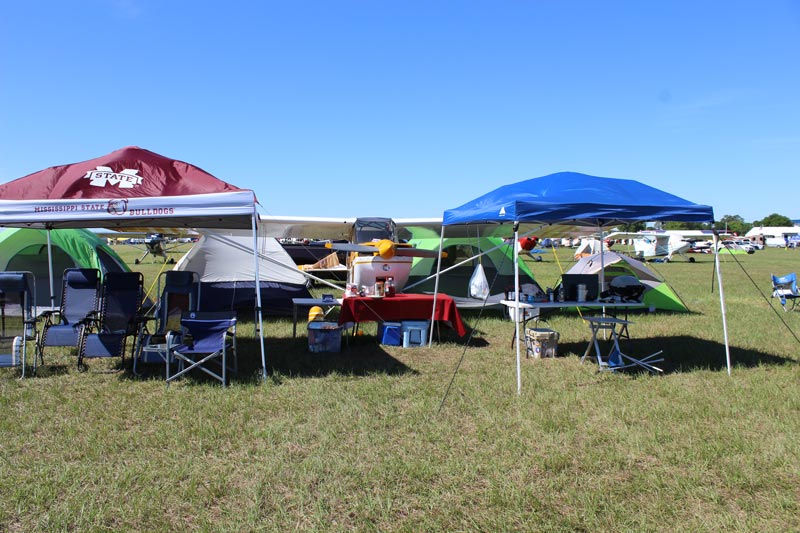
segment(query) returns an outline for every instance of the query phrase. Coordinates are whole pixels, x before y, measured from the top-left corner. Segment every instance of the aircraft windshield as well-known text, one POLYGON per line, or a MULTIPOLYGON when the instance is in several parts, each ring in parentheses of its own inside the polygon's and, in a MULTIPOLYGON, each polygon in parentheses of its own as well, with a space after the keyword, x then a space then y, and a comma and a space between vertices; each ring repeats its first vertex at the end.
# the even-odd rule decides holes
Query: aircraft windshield
POLYGON ((394 240, 396 233, 395 223, 390 219, 357 219, 355 225, 355 237, 354 242, 361 243, 384 239, 394 240))

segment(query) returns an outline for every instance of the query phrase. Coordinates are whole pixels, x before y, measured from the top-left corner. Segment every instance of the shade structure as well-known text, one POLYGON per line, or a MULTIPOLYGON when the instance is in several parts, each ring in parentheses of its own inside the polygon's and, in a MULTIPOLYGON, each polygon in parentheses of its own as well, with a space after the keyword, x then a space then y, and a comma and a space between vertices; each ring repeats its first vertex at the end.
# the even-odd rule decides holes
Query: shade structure
POLYGON ((98 227, 118 229, 156 226, 165 227, 194 227, 202 218, 204 227, 233 228, 251 228, 256 201, 253 191, 236 187, 217 178, 196 166, 137 147, 129 146, 87 161, 50 167, 4 184, 0 185, 0 226, 35 227, 43 228, 98 227))
MULTIPOLYGON (((252 190, 238 188, 189 163, 169 158, 139 147, 128 146, 100 157, 80 162, 50 167, 0 185, 0 226, 45 228, 43 229, 101 227, 121 230, 154 226, 168 228, 230 228, 251 229, 255 246, 257 225, 256 197, 252 190)), ((261 343, 262 367, 265 379, 266 371, 262 330, 260 293, 256 291, 256 333, 261 343)), ((258 273, 258 261, 254 253, 254 270, 258 273)), ((51 261, 51 304, 53 299, 51 261)))
POLYGON ((444 211, 443 225, 488 223, 523 222, 554 224, 566 224, 603 227, 622 223, 645 221, 714 222, 713 209, 709 206, 696 204, 634 180, 600 177, 571 172, 561 172, 502 186, 456 208, 444 211))
MULTIPOLYGON (((560 172, 499 187, 456 208, 443 211, 442 239, 448 226, 467 224, 512 224, 514 228, 514 240, 518 237, 516 228, 522 223, 559 224, 581 225, 602 228, 624 223, 647 221, 669 221, 714 223, 713 209, 709 206, 697 204, 634 180, 592 176, 573 172, 560 172)), ((728 368, 730 374, 730 359, 725 319, 724 298, 720 274, 717 267, 728 368)), ((520 363, 520 343, 516 342, 517 392, 521 392, 520 363)), ((518 300, 518 258, 514 257, 517 268, 516 292, 518 300)), ((517 322, 517 338, 520 339, 519 322, 517 322)))

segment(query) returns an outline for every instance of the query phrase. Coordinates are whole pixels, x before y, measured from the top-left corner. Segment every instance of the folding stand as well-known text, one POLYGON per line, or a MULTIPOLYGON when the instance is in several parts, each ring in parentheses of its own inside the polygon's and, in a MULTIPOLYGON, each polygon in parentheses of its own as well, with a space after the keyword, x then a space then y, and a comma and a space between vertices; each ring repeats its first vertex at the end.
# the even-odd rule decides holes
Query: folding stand
POLYGON ((636 366, 643 368, 652 373, 663 372, 661 368, 654 366, 653 363, 662 362, 664 358, 654 359, 658 355, 662 354, 663 350, 658 351, 643 358, 638 359, 623 353, 619 345, 620 331, 627 330, 627 326, 633 322, 613 317, 596 316, 598 317, 583 317, 589 323, 592 333, 592 337, 581 360, 582 363, 587 357, 594 357, 597 361, 599 370, 619 370, 636 366), (609 332, 609 339, 611 343, 611 347, 607 355, 603 356, 597 335, 602 331, 609 332), (593 347, 595 355, 590 355, 593 347))

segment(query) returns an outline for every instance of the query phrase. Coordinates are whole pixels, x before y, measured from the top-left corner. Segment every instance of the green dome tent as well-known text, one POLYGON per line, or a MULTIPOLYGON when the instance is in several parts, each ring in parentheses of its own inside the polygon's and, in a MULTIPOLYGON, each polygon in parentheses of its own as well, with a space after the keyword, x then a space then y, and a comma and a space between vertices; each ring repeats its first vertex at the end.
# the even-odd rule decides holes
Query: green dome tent
MULTIPOLYGON (((446 237, 442 245, 442 250, 447 253, 447 257, 442 259, 442 271, 467 259, 471 260, 440 274, 439 291, 453 297, 458 307, 466 308, 484 305, 482 300, 469 297, 469 281, 479 262, 483 267, 488 282, 491 286, 491 293, 485 305, 499 305, 499 301, 506 298, 506 291, 514 291, 514 247, 498 237, 446 237)), ((417 257, 413 260, 410 276, 404 291, 417 293, 434 292, 435 276, 437 269, 437 259, 417 257)), ((412 237, 407 241, 418 249, 435 250, 440 247, 440 238, 438 232, 418 227, 409 227, 412 237)), ((520 283, 523 294, 542 294, 543 292, 527 265, 520 263, 520 283)))
MULTIPOLYGON (((123 260, 100 238, 90 231, 82 229, 59 229, 51 231, 51 237, 53 260, 55 305, 60 305, 63 271, 67 268, 98 268, 102 273, 130 271, 123 260)), ((20 228, 6 228, 0 232, 0 271, 31 271, 35 277, 37 306, 49 307, 49 276, 47 242, 47 230, 20 228)))
MULTIPOLYGON (((643 263, 628 256, 609 251, 603 254, 602 263, 605 275, 605 286, 609 284, 612 279, 618 276, 634 276, 644 285, 645 289, 642 300, 646 306, 655 309, 686 312, 688 308, 674 290, 643 263)), ((599 279, 601 269, 601 254, 594 254, 582 258, 572 267, 568 270, 567 274, 597 274, 599 279)))

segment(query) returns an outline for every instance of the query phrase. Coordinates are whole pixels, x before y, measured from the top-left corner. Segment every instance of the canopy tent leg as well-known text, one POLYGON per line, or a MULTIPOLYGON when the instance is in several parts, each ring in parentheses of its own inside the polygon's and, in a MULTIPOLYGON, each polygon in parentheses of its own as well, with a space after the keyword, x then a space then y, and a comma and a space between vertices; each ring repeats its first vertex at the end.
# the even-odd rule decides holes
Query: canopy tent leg
POLYGON ((51 229, 49 226, 46 231, 47 241, 48 258, 48 262, 50 301, 50 310, 55 309, 54 279, 53 264, 52 250, 51 239, 51 229))
POLYGON ((263 332, 262 305, 261 298, 259 264, 258 243, 257 220, 258 214, 254 205, 252 221, 253 245, 254 268, 255 276, 256 316, 256 334, 259 340, 262 366, 262 380, 266 383, 267 377, 265 350, 263 332))
POLYGON ((715 265, 719 289, 724 341, 725 347, 727 374, 731 376, 731 360, 727 326, 726 310, 723 285, 719 259, 718 237, 716 229, 713 234, 713 239, 715 254, 715 265))
POLYGON ((441 229, 439 252, 437 262, 437 267, 434 285, 434 294, 433 303, 429 333, 428 346, 432 346, 434 331, 435 318, 436 314, 435 312, 436 308, 437 299, 442 257, 442 249, 443 245, 445 229, 443 225, 441 229))
POLYGON ((520 291, 519 274, 519 253, 517 253, 518 234, 519 222, 515 222, 514 227, 514 239, 512 247, 514 258, 514 275, 515 297, 515 309, 516 361, 517 395, 521 394, 521 343, 520 332, 521 316, 520 314, 521 310, 519 306, 520 291))

